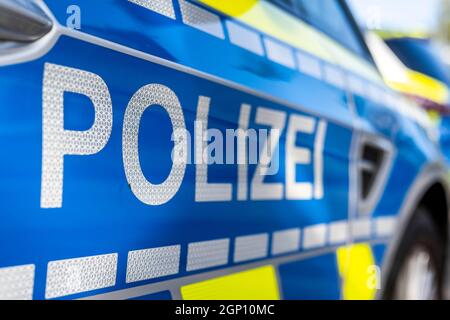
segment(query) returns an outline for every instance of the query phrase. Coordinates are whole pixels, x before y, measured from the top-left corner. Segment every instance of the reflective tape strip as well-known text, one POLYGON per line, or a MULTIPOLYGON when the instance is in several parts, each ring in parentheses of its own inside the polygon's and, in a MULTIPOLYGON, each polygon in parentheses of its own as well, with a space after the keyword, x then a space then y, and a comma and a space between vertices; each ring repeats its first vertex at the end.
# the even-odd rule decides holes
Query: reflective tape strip
MULTIPOLYGON (((333 65, 337 60, 339 66, 368 79, 364 82, 371 81, 383 85, 381 78, 371 64, 356 56, 331 39, 322 35, 306 24, 288 15, 281 19, 285 13, 272 5, 263 1, 247 1, 243 3, 230 5, 216 0, 200 0, 203 2, 221 12, 229 15, 271 36, 276 40, 265 37, 264 42, 266 46, 267 56, 270 60, 290 68, 298 67, 299 71, 319 79, 325 78, 328 83, 341 89, 345 89, 347 83, 350 87, 353 93, 367 97, 377 103, 390 105, 381 93, 379 88, 372 87, 367 94, 364 89, 363 82, 351 76, 346 78, 341 70, 333 65), (282 26, 274 26, 270 28, 261 28, 261 21, 272 15, 278 16, 282 26), (293 41, 294 39, 309 38, 296 36, 300 33, 319 40, 317 41, 309 41, 307 47, 304 41, 293 41), (328 62, 323 72, 320 67, 321 60, 312 56, 314 55, 328 62), (321 42, 327 44, 311 47, 310 43, 321 42), (297 48, 309 53, 308 55, 296 50, 294 59, 293 50, 297 48), (328 52, 316 50, 321 47, 329 48, 328 52), (290 31, 298 29, 298 33, 290 31), (289 33, 282 32, 289 29, 289 33), (294 38, 291 34, 296 34, 294 38), (270 6, 271 10, 267 11, 270 6)), ((184 23, 221 39, 225 39, 223 27, 219 16, 211 12, 184 0, 180 0, 180 7, 184 23)), ((261 41, 263 35, 234 22, 226 21, 230 42, 263 57, 264 51, 261 41)), ((168 0, 127 0, 171 18, 176 19, 172 1, 168 0)), ((409 116, 419 122, 420 116, 409 116)))
POLYGON ((447 85, 425 74, 406 68, 404 71, 404 79, 401 81, 390 76, 386 76, 386 81, 390 87, 405 94, 411 94, 422 97, 439 104, 443 104, 447 103, 450 96, 450 92, 447 85))
POLYGON ((26 265, 2 268, 0 268, 0 300, 32 300, 34 287, 35 265, 31 264, 30 265, 26 265))
POLYGON ((380 217, 375 220, 375 232, 378 237, 390 237, 393 233, 395 228, 396 222, 396 218, 394 217, 380 217))
POLYGON ((173 246, 161 247, 155 248, 131 251, 128 254, 126 281, 128 283, 146 280, 176 274, 179 272, 180 254, 181 245, 175 245, 173 246))
POLYGON ((117 268, 118 253, 94 256, 54 261, 48 262, 45 296, 47 299, 65 296, 72 294, 84 292, 102 288, 110 287, 115 285, 117 268))
POLYGON ((263 234, 254 235, 238 237, 235 240, 234 262, 241 262, 266 257, 268 254, 268 242, 269 238, 267 233, 263 234))
POLYGON ((294 16, 270 1, 241 0, 237 1, 211 0, 198 0, 224 14, 228 15, 241 22, 246 24, 255 29, 285 43, 294 48, 301 50, 330 63, 337 63, 342 67, 368 80, 383 84, 382 78, 372 64, 346 48, 336 41, 302 20, 294 16))
POLYGON ((316 225, 304 228, 303 233, 303 248, 306 249, 311 249, 325 246, 326 242, 327 232, 327 225, 325 224, 318 224, 320 225, 316 225))
POLYGON ((344 72, 338 68, 329 64, 325 64, 324 67, 324 77, 325 81, 332 85, 333 85, 341 89, 345 89, 346 87, 346 82, 344 74, 344 72))
POLYGON ((294 228, 296 229, 291 229, 273 232, 271 254, 276 255, 286 253, 295 252, 300 249, 300 238, 301 232, 299 228, 294 228))
POLYGON ((262 43, 261 36, 257 33, 251 30, 236 23, 230 21, 226 21, 226 25, 228 33, 231 43, 261 56, 265 55, 262 43))
POLYGON ((212 267, 224 265, 228 263, 229 247, 230 239, 221 239, 219 240, 207 241, 192 243, 188 244, 188 251, 187 264, 186 271, 192 271, 212 267))
MULTIPOLYGON (((320 79, 324 78, 329 84, 345 90, 348 85, 353 93, 366 97, 377 103, 382 104, 407 116, 414 121, 427 128, 431 125, 424 113, 417 110, 403 110, 405 105, 401 104, 395 108, 387 96, 380 87, 385 85, 374 66, 351 52, 340 44, 299 20, 267 2, 254 0, 242 2, 238 4, 215 0, 199 0, 207 5, 240 21, 243 25, 230 21, 226 21, 231 43, 258 54, 264 56, 264 49, 261 44, 261 37, 264 37, 264 42, 266 46, 267 58, 277 63, 293 69, 297 66, 299 71, 320 79), (368 80, 361 81, 355 76, 346 76, 346 71, 368 80), (323 72, 320 67, 322 60, 327 62, 323 72), (305 55, 297 49, 307 52, 305 55), (258 31, 252 31, 250 27, 258 31), (265 36, 271 36, 274 40, 265 36), (245 23, 249 28, 243 26, 245 23), (306 41, 309 37, 311 41, 306 41), (309 63, 305 62, 308 58, 309 63)), ((184 23, 224 40, 225 35, 220 16, 184 0, 180 0, 180 7, 184 23)), ((167 0, 127 0, 174 19, 175 17, 172 1, 167 0)), ((448 89, 444 94, 449 97, 448 89)))
POLYGON ((295 63, 292 48, 281 43, 275 40, 269 39, 271 38, 264 37, 264 42, 268 58, 273 61, 280 64, 292 69, 295 69, 295 63))
POLYGON ((172 0, 127 0, 133 3, 155 12, 159 14, 163 15, 172 19, 176 19, 175 12, 173 5, 172 0))
POLYGON ((181 287, 181 295, 184 300, 278 300, 280 297, 275 268, 272 266, 264 266, 262 267, 228 275, 196 283, 191 284, 181 287))
POLYGON ((299 71, 316 78, 318 79, 322 79, 322 73, 321 62, 320 60, 309 55, 303 53, 297 50, 296 54, 297 64, 299 71))
POLYGON ((221 39, 225 39, 223 27, 219 16, 188 2, 184 0, 180 0, 179 2, 182 15, 182 19, 185 24, 195 28, 216 37, 221 39))
POLYGON ((339 222, 334 222, 329 225, 329 244, 333 245, 346 243, 348 240, 349 229, 348 225, 346 221, 337 221, 339 222))
POLYGON ((360 219, 352 221, 351 226, 350 224, 352 237, 355 240, 360 240, 370 238, 372 234, 372 225, 371 221, 368 217, 367 219, 360 219))

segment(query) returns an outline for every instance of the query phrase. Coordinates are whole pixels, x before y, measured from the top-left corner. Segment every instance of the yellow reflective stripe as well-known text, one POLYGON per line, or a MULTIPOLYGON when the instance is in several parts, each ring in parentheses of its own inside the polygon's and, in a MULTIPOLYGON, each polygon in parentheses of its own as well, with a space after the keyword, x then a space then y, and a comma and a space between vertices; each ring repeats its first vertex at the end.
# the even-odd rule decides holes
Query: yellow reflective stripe
POLYGON ((350 71, 366 80, 373 82, 373 83, 381 86, 385 86, 383 79, 374 66, 350 51, 345 48, 335 41, 328 38, 325 38, 328 40, 323 41, 323 45, 328 48, 329 51, 332 55, 334 60, 333 62, 346 70, 350 71))
POLYGON ((254 269, 221 277, 192 284, 181 287, 181 295, 184 300, 279 300, 280 298, 277 279, 274 266, 266 266, 254 269))
POLYGON ((225 1, 221 0, 198 0, 201 2, 225 14, 235 18, 239 17, 244 14, 257 4, 259 0, 229 0, 225 1))
POLYGON ((369 244, 357 244, 339 248, 336 253, 339 271, 342 282, 342 297, 346 300, 370 300, 375 298, 378 278, 379 275, 376 274, 375 264, 372 250, 369 244))
POLYGON ((404 93, 406 93, 422 97, 434 102, 441 104, 444 104, 448 102, 450 97, 450 93, 448 87, 443 83, 424 74, 408 69, 406 72, 408 80, 405 82, 399 82, 387 81, 388 84, 393 88, 404 93))
POLYGON ((376 33, 382 38, 387 40, 388 39, 395 39, 408 37, 409 38, 422 39, 426 39, 430 38, 430 34, 428 32, 424 31, 417 30, 413 32, 400 32, 382 31, 376 31, 376 33))
POLYGON ((441 114, 439 112, 432 110, 431 110, 427 112, 428 115, 432 124, 436 126, 439 126, 442 120, 441 114))
POLYGON ((256 29, 297 48, 302 49, 320 58, 331 61, 332 57, 319 43, 318 35, 312 28, 298 19, 275 6, 265 1, 257 1, 244 12, 242 12, 238 15, 233 15, 234 11, 228 9, 227 1, 219 0, 199 0, 202 2, 225 14, 229 15, 234 18, 256 29))
POLYGON ((366 79, 379 84, 384 83, 376 70, 371 64, 345 48, 337 42, 304 22, 274 5, 266 1, 254 0, 197 0, 214 9, 248 25, 262 32, 286 43, 295 48, 300 49, 325 61, 333 64, 337 64, 346 69, 366 79))

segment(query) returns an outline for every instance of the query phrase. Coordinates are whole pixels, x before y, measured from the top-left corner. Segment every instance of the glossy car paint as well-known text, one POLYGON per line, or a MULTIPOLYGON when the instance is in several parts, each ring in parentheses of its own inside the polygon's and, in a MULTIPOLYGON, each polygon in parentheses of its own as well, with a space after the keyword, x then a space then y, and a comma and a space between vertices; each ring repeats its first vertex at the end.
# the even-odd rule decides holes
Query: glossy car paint
MULTIPOLYGON (((316 298, 335 299, 341 297, 339 276, 334 255, 337 246, 347 243, 327 244, 317 249, 301 249, 296 253, 275 257, 270 255, 270 244, 267 256, 244 263, 233 263, 232 255, 235 237, 299 228, 368 217, 373 221, 380 217, 393 217, 401 212, 410 189, 424 169, 440 163, 441 155, 424 128, 386 106, 281 65, 181 23, 178 5, 174 0, 177 19, 170 19, 127 1, 76 1, 82 9, 82 30, 66 30, 67 8, 73 1, 49 1, 45 3, 61 26, 61 35, 46 53, 29 61, 6 65, 0 68, 0 137, 1 153, 0 216, 0 267, 35 264, 34 299, 44 299, 49 261, 113 253, 118 253, 117 275, 114 286, 65 296, 59 298, 82 298, 174 279, 170 286, 159 291, 171 290, 172 298, 180 298, 176 286, 199 280, 202 276, 189 280, 192 275, 202 275, 206 278, 259 265, 273 264, 279 267, 279 280, 284 298, 316 298), (195 165, 188 165, 180 189, 170 201, 160 206, 149 206, 138 200, 130 189, 123 167, 122 131, 125 111, 132 96, 144 85, 159 83, 173 90, 181 104, 187 129, 193 134, 199 96, 211 97, 209 126, 223 131, 237 128, 241 104, 251 105, 250 128, 262 128, 254 122, 257 109, 262 107, 292 115, 302 115, 327 124, 323 163, 324 198, 304 201, 295 200, 237 201, 237 165, 213 165, 209 167, 209 182, 231 183, 233 190, 231 201, 199 203, 195 201, 195 165), (43 75, 46 62, 94 73, 103 79, 108 87, 113 107, 112 133, 104 149, 94 156, 65 156, 63 203, 61 208, 45 209, 40 207, 42 153, 42 103, 43 75), (379 197, 371 211, 362 215, 357 208, 358 182, 356 176, 358 142, 366 136, 393 146, 393 159, 379 197), (179 272, 173 275, 132 283, 125 283, 128 251, 181 244, 179 272), (223 238, 231 239, 227 265, 198 271, 185 271, 188 243, 223 238), (311 286, 322 289, 313 292, 311 286)), ((163 182, 171 169, 172 127, 165 111, 159 107, 146 110, 141 122, 139 140, 139 156, 145 177, 154 183, 163 182)), ((65 129, 87 130, 94 121, 94 110, 86 96, 66 93, 64 104, 65 129)), ((376 263, 382 267, 384 248, 390 241, 374 234, 360 241, 376 246, 376 263)), ((286 132, 280 140, 280 172, 265 181, 285 184, 285 150, 286 132)), ((297 168, 297 181, 312 181, 314 177, 313 165, 297 168)), ((315 135, 299 135, 297 145, 313 149, 315 135)), ((256 168, 250 164, 248 174, 250 182, 256 168)), ((215 12, 222 20, 231 19, 215 12)))

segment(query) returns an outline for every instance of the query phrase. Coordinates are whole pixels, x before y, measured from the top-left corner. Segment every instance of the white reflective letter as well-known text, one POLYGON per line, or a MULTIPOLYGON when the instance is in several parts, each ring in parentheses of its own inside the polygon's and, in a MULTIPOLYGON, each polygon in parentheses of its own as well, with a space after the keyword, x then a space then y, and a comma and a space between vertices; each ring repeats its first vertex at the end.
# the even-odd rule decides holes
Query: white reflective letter
POLYGON ((232 198, 232 185, 227 183, 208 183, 208 159, 203 158, 207 145, 205 139, 207 133, 209 109, 210 107, 210 98, 201 96, 199 98, 197 110, 197 118, 195 126, 195 155, 196 169, 195 198, 196 202, 230 201, 232 198))
POLYGON ((324 195, 323 178, 323 165, 324 147, 327 128, 327 122, 321 119, 318 124, 315 141, 314 150, 314 198, 318 200, 322 199, 324 195))
MULTIPOLYGON (((161 205, 169 201, 176 193, 179 189, 183 180, 186 167, 186 163, 185 159, 174 159, 170 173, 166 180, 162 183, 158 185, 150 183, 144 176, 139 160, 138 142, 140 122, 143 114, 145 110, 155 105, 163 107, 167 112, 170 118, 174 133, 182 130, 186 130, 183 112, 179 101, 176 95, 172 90, 165 86, 157 84, 152 84, 143 87, 136 92, 131 99, 126 110, 124 118, 123 137, 123 160, 127 180, 131 187, 132 191, 139 200, 148 205, 161 205)), ((183 154, 186 150, 186 140, 176 141, 173 151, 174 155, 183 154)))
POLYGON ((272 174, 275 174, 278 170, 279 166, 278 147, 280 139, 286 123, 286 113, 265 108, 259 107, 257 111, 255 123, 263 125, 270 126, 270 134, 265 144, 260 152, 260 160, 255 172, 252 180, 251 199, 254 200, 281 200, 283 197, 283 183, 264 183, 264 179, 269 173, 269 169, 273 170, 272 174))
POLYGON ((43 137, 42 160, 41 203, 41 208, 58 208, 62 206, 63 184, 64 155, 89 155, 97 153, 104 147, 109 139, 112 128, 112 104, 108 88, 102 79, 95 74, 80 70, 47 63, 45 64, 43 88, 43 137), (91 128, 86 131, 80 131, 64 130, 64 92, 69 92, 81 94, 87 96, 93 104, 95 111, 95 119, 91 128))
POLYGON ((304 165, 311 164, 311 153, 309 149, 296 147, 296 137, 298 132, 309 134, 313 134, 316 121, 312 118, 298 115, 291 115, 288 129, 286 145, 286 198, 290 200, 311 200, 313 191, 312 187, 312 183, 308 182, 296 183, 296 168, 297 164, 302 164, 304 165))
MULTIPOLYGON (((247 104, 242 104, 240 114, 239 120, 238 139, 237 156, 238 168, 238 172, 237 197, 239 201, 247 200, 248 196, 247 192, 248 176, 248 168, 250 156, 249 157, 248 153, 254 150, 246 147, 252 142, 247 143, 249 136, 248 127, 250 118, 251 106, 247 104)), ((255 142, 257 139, 255 137, 255 142)))

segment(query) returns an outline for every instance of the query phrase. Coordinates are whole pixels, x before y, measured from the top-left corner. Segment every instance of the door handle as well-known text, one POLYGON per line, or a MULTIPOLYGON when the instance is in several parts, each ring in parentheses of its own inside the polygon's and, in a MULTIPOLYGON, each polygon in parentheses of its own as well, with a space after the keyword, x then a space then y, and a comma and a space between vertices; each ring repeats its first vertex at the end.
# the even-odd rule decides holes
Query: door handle
POLYGON ((32 0, 0 0, 0 41, 26 42, 32 42, 41 38, 51 30, 53 25, 52 21, 38 5, 32 0))
POLYGON ((387 180, 393 159, 394 149, 390 142, 386 140, 371 136, 363 136, 360 140, 357 169, 359 190, 358 193, 358 201, 359 205, 358 212, 363 215, 368 214, 373 210, 379 199, 382 191, 387 180))

